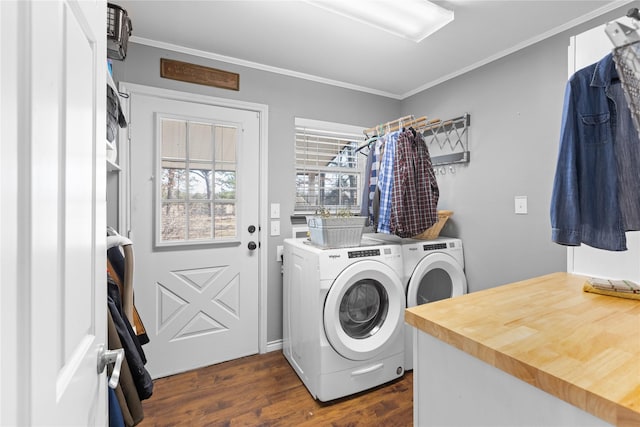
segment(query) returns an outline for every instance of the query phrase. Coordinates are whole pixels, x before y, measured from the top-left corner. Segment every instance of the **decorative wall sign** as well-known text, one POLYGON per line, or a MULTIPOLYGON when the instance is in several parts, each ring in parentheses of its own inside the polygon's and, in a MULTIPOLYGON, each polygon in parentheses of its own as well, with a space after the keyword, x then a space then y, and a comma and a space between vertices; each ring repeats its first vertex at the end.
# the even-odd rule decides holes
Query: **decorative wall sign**
POLYGON ((185 82, 205 85, 232 90, 239 91, 239 74, 208 67, 198 65, 169 59, 161 58, 161 77, 185 82))

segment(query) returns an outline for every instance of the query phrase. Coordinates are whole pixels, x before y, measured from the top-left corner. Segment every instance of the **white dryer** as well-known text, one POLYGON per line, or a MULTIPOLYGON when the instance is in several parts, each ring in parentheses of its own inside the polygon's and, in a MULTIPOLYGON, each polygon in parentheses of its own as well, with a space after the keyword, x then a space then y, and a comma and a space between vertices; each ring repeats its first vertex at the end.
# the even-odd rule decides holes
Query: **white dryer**
MULTIPOLYGON (((411 307, 448 298, 459 296, 467 293, 467 283, 464 271, 464 261, 462 240, 454 238, 440 237, 434 240, 402 239, 402 250, 406 284, 407 307, 411 307)), ((405 325, 405 370, 413 369, 413 331, 409 325, 405 325)))
MULTIPOLYGON (((396 236, 379 233, 364 235, 368 238, 389 243, 401 244, 402 248, 404 279, 406 294, 406 306, 410 307, 462 295, 467 293, 467 282, 464 270, 464 258, 462 240, 455 238, 441 237, 431 240, 423 240, 407 238, 400 239, 396 236)), ((405 370, 413 370, 413 334, 412 327, 405 325, 405 370)))
POLYGON ((283 262, 283 352, 286 358, 314 398, 323 401, 333 400, 377 386, 402 376, 404 372, 404 318, 405 300, 401 246, 363 239, 361 246, 356 248, 322 249, 312 245, 307 239, 285 239, 283 262))

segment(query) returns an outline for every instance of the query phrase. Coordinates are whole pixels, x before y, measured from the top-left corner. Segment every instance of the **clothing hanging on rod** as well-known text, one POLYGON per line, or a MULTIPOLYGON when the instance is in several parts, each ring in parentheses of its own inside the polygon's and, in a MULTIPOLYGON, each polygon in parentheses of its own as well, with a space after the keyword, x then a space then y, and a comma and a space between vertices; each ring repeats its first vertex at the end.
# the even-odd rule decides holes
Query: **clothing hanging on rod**
POLYGON ((408 128, 410 128, 419 133, 432 129, 442 124, 441 119, 433 119, 429 120, 425 115, 416 119, 413 115, 409 115, 364 130, 363 132, 367 140, 355 150, 358 152, 366 148, 370 148, 371 144, 377 141, 378 138, 392 132, 399 131, 408 128))
POLYGON ((368 212, 369 220, 375 231, 390 234, 395 234, 401 237, 411 237, 420 234, 437 222, 437 206, 439 192, 428 149, 421 134, 424 130, 437 125, 441 120, 429 120, 425 117, 415 118, 411 116, 407 116, 364 130, 368 140, 358 150, 368 147, 371 167, 364 182, 369 181, 369 198, 363 197, 363 201, 367 203, 367 209, 362 209, 361 213, 368 212), (372 139, 368 135, 373 132, 377 133, 372 139))
POLYGON ((419 131, 426 127, 438 124, 442 120, 436 119, 428 120, 427 116, 423 116, 416 118, 411 115, 403 117, 364 130, 363 132, 368 139, 371 135, 382 136, 382 134, 396 131, 411 127, 419 131))
POLYGON ((621 251, 627 250, 625 231, 640 230, 640 201, 637 196, 640 179, 640 140, 636 131, 629 106, 625 101, 622 85, 613 78, 618 74, 611 53, 599 61, 574 73, 567 82, 562 117, 560 144, 552 194, 550 211, 553 241, 561 245, 578 246, 583 243, 602 250, 621 251))
POLYGON ((108 346, 109 350, 124 349, 124 357, 120 373, 120 380, 114 392, 121 411, 124 425, 128 427, 137 425, 143 418, 141 400, 147 399, 153 394, 153 382, 149 373, 145 367, 147 361, 142 346, 150 341, 146 330, 133 303, 133 244, 131 240, 119 234, 111 227, 107 227, 107 300, 108 346))
POLYGON ((393 171, 394 176, 392 194, 391 225, 390 232, 401 237, 411 237, 419 235, 436 223, 438 219, 437 210, 437 205, 439 197, 439 190, 428 149, 420 133, 408 129, 399 135, 397 143, 393 171))
POLYGON ((378 179, 378 185, 380 196, 378 220, 377 232, 391 234, 391 208, 393 185, 394 185, 393 176, 393 172, 395 156, 396 143, 399 135, 399 131, 395 131, 388 134, 384 135, 384 151, 380 163, 378 179))
POLYGON ((377 141, 379 137, 378 135, 374 136, 369 138, 369 136, 366 141, 362 144, 356 148, 356 152, 359 152, 366 155, 368 154, 362 152, 363 149, 368 148, 370 149, 371 145, 377 141))
POLYGON ((362 186, 361 201, 361 208, 360 215, 365 217, 370 218, 369 211, 369 199, 371 180, 371 170, 373 163, 373 153, 370 153, 367 158, 367 162, 365 166, 365 173, 362 186))
MULTIPOLYGON (((416 120, 414 116, 408 115, 376 126, 371 128, 366 129, 363 131, 365 135, 368 139, 369 134, 374 134, 381 137, 384 133, 389 133, 398 130, 404 126, 409 126, 416 120)), ((423 118, 426 119, 426 117, 423 118)))
POLYGON ((129 321, 133 324, 134 320, 133 311, 133 266, 134 260, 132 242, 131 240, 121 235, 113 227, 107 227, 107 253, 108 269, 114 262, 123 262, 121 271, 118 272, 121 280, 121 292, 124 311, 129 321), (119 253, 120 257, 115 258, 111 255, 118 255, 119 253))

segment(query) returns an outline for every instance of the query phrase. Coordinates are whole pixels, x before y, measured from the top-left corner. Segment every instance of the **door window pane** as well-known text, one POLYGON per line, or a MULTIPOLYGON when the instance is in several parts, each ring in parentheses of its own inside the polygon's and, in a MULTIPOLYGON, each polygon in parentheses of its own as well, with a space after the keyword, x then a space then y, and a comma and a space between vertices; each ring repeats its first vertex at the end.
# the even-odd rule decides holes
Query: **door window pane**
POLYGON ((184 166, 184 162, 179 163, 175 162, 163 162, 161 185, 161 192, 163 200, 180 200, 185 198, 187 194, 187 188, 186 184, 187 180, 187 170, 179 166, 184 166))
POLYGON ((180 241, 186 239, 186 215, 183 203, 162 203, 161 226, 162 233, 161 237, 163 241, 180 241))
POLYGON ((189 240, 208 239, 212 239, 212 207, 211 203, 208 202, 204 203, 189 203, 189 240))
POLYGON ((215 238, 228 238, 236 235, 236 203, 217 203, 215 206, 215 216, 214 220, 215 224, 215 238))
POLYGON ((171 160, 172 159, 184 160, 186 157, 186 122, 181 120, 162 119, 162 147, 163 159, 171 160))
POLYGON ((236 198, 236 176, 235 171, 217 171, 215 180, 216 186, 215 190, 217 199, 223 199, 228 200, 236 198))
POLYGON ((195 120, 159 117, 160 141, 160 181, 158 209, 160 210, 158 234, 160 243, 206 243, 220 239, 229 239, 237 237, 236 195, 238 131, 236 127, 225 124, 195 120))
POLYGON ((190 199, 195 200, 195 199, 202 200, 211 200, 212 198, 211 177, 214 172, 210 169, 190 169, 189 179, 190 187, 190 199))

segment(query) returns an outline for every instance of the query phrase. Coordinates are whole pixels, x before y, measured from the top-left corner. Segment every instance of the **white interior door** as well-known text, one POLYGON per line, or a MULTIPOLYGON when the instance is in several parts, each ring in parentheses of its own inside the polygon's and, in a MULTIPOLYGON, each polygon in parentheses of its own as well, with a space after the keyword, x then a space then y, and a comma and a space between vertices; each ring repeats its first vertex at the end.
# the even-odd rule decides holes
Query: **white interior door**
POLYGON ((2 103, 3 107, 2 122, 2 302, 2 398, 0 407, 1 425, 99 426, 107 423, 107 399, 105 375, 97 372, 98 351, 106 342, 106 259, 105 152, 106 2, 44 1, 40 2, 0 2, 2 31, 2 103))
POLYGON ((133 89, 130 94, 130 187, 131 207, 130 234, 136 254, 135 283, 135 303, 150 337, 150 343, 144 346, 148 361, 147 368, 153 377, 164 376, 256 353, 259 348, 258 304, 259 300, 259 175, 260 119, 257 112, 211 105, 207 99, 199 98, 199 102, 137 92, 133 89))

